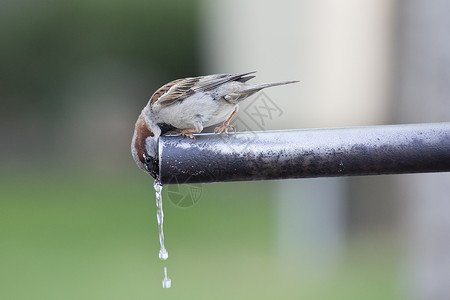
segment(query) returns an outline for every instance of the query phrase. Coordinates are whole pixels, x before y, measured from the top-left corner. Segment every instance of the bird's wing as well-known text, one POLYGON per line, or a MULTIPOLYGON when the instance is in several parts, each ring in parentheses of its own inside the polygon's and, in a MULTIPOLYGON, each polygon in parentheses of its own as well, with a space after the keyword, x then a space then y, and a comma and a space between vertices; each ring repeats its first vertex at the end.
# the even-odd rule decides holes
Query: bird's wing
POLYGON ((195 91, 202 92, 209 91, 214 89, 227 82, 234 81, 245 82, 252 78, 256 77, 254 76, 245 76, 256 72, 254 70, 253 72, 249 72, 240 74, 220 74, 207 76, 203 77, 203 80, 200 80, 198 84, 193 88, 195 91))
POLYGON ((164 85, 154 93, 150 99, 151 105, 157 104, 163 106, 168 106, 174 104, 175 102, 183 100, 197 92, 204 92, 212 90, 227 82, 234 81, 245 82, 255 76, 245 76, 255 72, 247 72, 249 73, 237 74, 220 74, 188 78, 175 80, 164 85))

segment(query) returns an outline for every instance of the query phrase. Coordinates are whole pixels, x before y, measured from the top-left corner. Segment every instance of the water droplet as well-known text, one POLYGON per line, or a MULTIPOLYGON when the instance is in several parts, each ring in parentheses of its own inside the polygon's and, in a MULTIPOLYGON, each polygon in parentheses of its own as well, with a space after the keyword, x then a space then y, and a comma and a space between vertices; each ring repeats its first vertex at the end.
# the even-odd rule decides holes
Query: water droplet
POLYGON ((168 257, 168 253, 166 249, 165 248, 161 248, 159 252, 159 258, 163 260, 166 260, 168 257))
POLYGON ((171 286, 171 279, 167 277, 167 267, 164 267, 164 278, 162 282, 163 289, 164 288, 170 288, 171 286))

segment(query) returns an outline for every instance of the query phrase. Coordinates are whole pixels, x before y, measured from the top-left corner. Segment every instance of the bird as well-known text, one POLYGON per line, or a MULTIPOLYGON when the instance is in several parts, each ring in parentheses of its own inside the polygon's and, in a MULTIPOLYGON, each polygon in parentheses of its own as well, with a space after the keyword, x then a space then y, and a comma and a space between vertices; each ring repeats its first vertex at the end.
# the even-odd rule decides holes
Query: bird
POLYGON ((294 83, 299 81, 288 81, 259 84, 251 84, 247 82, 255 76, 255 71, 239 74, 218 74, 178 79, 165 84, 152 95, 147 104, 142 110, 136 122, 131 144, 131 150, 133 158, 138 167, 156 179, 159 173, 159 169, 157 157, 158 153, 158 140, 161 135, 171 132, 196 140, 193 134, 202 132, 203 128, 223 122, 223 124, 215 128, 214 132, 220 134, 228 134, 228 130, 236 129, 229 123, 238 110, 238 104, 249 96, 265 88, 294 83))

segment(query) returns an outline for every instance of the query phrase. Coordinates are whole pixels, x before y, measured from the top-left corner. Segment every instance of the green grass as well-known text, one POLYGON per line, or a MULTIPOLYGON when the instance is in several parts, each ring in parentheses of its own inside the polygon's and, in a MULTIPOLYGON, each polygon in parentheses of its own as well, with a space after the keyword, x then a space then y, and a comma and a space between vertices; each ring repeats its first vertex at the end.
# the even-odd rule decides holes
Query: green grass
POLYGON ((140 172, 129 176, 110 176, 95 174, 66 174, 40 175, 36 174, 3 176, 0 185, 0 299, 109 299, 350 299, 396 299, 395 269, 391 253, 374 254, 353 246, 332 273, 322 276, 311 276, 316 272, 310 263, 305 269, 284 268, 275 249, 275 223, 271 190, 275 183, 234 183, 202 185, 202 197, 194 207, 182 209, 174 206, 164 193, 166 247, 169 252, 168 262, 162 262, 157 257, 159 246, 157 234, 155 200, 151 180, 140 172), (172 283, 172 289, 162 290, 163 266, 167 266, 172 283))

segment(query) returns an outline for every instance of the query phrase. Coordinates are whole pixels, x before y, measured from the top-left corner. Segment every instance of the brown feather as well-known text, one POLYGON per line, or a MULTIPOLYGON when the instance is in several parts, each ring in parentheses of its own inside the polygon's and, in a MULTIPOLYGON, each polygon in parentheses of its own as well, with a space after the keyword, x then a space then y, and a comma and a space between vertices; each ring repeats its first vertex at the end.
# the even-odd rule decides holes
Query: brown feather
POLYGON ((179 79, 171 82, 165 85, 158 90, 154 93, 150 100, 151 104, 157 103, 162 106, 169 106, 175 102, 180 101, 194 94, 196 92, 192 88, 200 79, 202 77, 191 77, 193 78, 179 79))
POLYGON ((153 138, 154 134, 148 127, 145 121, 140 117, 138 121, 135 126, 136 134, 135 144, 134 145, 137 151, 138 156, 140 161, 145 164, 145 160, 144 155, 146 152, 146 139, 151 136, 153 138))

